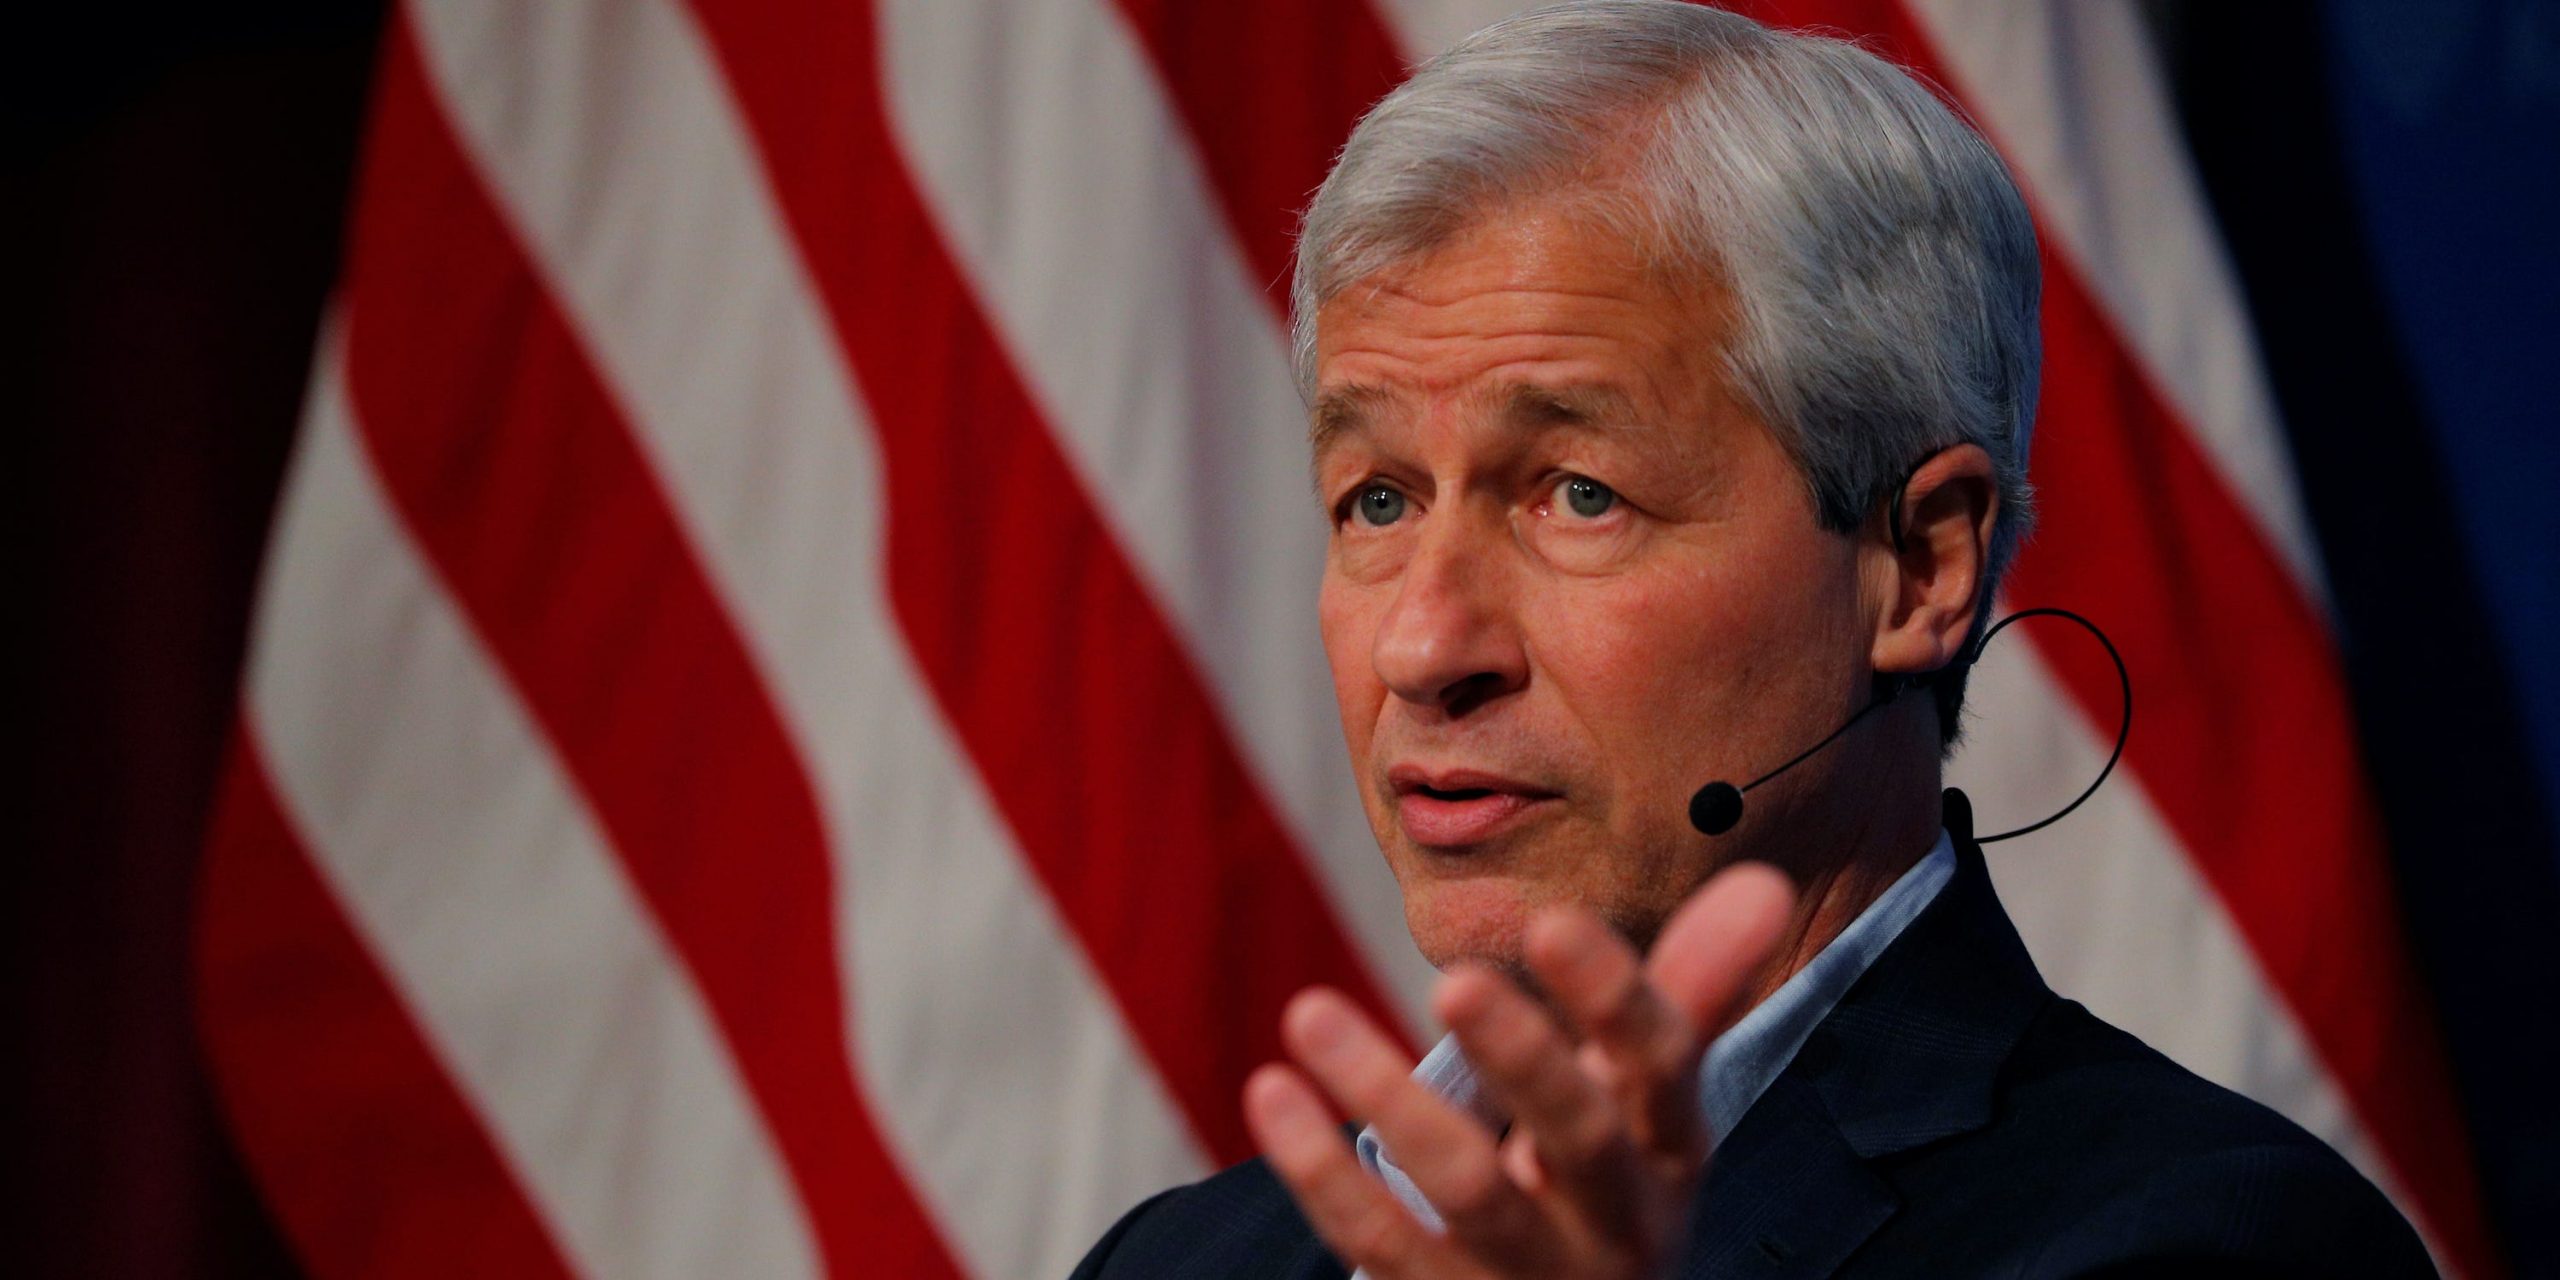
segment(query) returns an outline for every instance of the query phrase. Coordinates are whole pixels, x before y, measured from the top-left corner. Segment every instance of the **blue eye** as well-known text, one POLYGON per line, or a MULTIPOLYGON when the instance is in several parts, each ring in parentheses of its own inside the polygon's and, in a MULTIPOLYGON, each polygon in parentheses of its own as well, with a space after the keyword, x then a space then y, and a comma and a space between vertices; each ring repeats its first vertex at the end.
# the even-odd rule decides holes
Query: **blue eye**
POLYGON ((1405 512, 1407 501, 1402 493, 1384 485, 1370 485, 1362 488, 1354 498, 1353 506, 1362 521, 1370 526, 1384 526, 1396 522, 1405 512))
POLYGON ((1616 505, 1618 499, 1613 490, 1595 480, 1580 476, 1568 476, 1559 482, 1555 491, 1564 506, 1576 515, 1588 519, 1603 516, 1616 505))

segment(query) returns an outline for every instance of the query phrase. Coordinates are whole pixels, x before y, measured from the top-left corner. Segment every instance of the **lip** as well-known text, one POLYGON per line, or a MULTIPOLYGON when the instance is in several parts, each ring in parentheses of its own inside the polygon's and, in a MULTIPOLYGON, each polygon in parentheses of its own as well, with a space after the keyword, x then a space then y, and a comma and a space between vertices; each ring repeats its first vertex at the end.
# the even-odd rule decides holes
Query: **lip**
POLYGON ((1408 838, 1427 848, 1455 848, 1482 843, 1522 823, 1547 802, 1557 798, 1556 793, 1533 784, 1484 771, 1465 769, 1434 769, 1409 765, 1392 768, 1388 775, 1400 824, 1408 838))

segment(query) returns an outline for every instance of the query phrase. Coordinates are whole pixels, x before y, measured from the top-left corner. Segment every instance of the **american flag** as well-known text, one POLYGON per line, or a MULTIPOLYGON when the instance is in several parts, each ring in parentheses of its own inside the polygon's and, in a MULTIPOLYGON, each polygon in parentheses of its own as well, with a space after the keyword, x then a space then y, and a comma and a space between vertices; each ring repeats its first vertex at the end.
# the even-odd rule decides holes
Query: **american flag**
MULTIPOLYGON (((303 1261, 318 1276, 1057 1276, 1130 1203, 1250 1154, 1236 1099, 1298 986, 1335 983, 1425 1043, 1428 980, 1349 785, 1313 619, 1324 524, 1311 499, 1281 305, 1294 217, 1358 115, 1418 60, 1515 7, 1511 0, 872 0, 415 0, 398 9, 381 54, 350 238, 263 575, 238 731, 199 900, 199 1014, 228 1122, 303 1261)), ((2247 322, 2133 5, 1781 0, 1755 16, 1863 34, 1961 103, 2015 167, 2044 237, 2046 377, 2033 466, 2044 518, 2006 601, 2094 613, 2121 645, 2144 697, 2124 771, 2068 822, 1994 850, 1994 876, 2050 982, 2209 1077, 2270 1103, 2338 1147, 2396 1198, 2452 1271, 2494 1269, 2432 1019, 2402 948, 2317 560, 2247 322)), ((1975 676, 1971 738, 1954 771, 1992 827, 2048 813, 2098 770, 2120 713, 2112 667, 2082 636, 2023 628, 1975 676)))

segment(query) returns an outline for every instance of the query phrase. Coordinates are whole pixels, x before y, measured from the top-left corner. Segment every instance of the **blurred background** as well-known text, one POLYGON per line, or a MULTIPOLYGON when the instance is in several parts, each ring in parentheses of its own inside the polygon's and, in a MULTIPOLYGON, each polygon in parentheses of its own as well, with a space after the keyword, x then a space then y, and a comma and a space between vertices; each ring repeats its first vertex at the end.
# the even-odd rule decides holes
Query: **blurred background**
MULTIPOLYGON (((1233 1100, 1289 990, 1336 981, 1426 1041, 1419 965, 1342 773, 1310 609, 1322 525, 1307 497, 1279 307, 1292 217, 1356 115, 1415 61, 1514 6, 1499 0, 991 0, 324 3, 83 9, 12 43, 9 122, 22 143, 22 545, 32 549, 28 826, 6 902, 13 1252, 30 1275, 1055 1275, 1136 1198, 1248 1154, 1233 1100)), ((2046 238, 2048 371, 2034 467, 2046 514, 2010 599, 2087 611, 2123 645, 2144 703, 2124 773, 2081 814, 1993 855, 2000 888, 2055 987, 2333 1141, 2396 1196, 2452 1273, 2560 1277, 2560 854, 2551 823, 2560 792, 2560 500, 2560 3, 2544 0, 2221 4, 1812 0, 1741 7, 1864 36, 1960 101, 2012 161, 2046 238)), ((1993 827, 2048 813, 2095 771, 2118 714, 2110 669, 2075 635, 2020 629, 1985 661, 1957 774, 1993 827)))

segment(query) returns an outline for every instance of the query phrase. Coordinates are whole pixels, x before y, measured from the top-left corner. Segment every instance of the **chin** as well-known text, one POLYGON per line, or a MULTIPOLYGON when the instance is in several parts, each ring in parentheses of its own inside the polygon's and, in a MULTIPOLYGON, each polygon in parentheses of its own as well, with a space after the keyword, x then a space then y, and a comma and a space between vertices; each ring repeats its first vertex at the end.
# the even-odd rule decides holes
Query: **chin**
POLYGON ((1528 921, 1544 900, 1527 885, 1503 876, 1409 882, 1405 895, 1406 921, 1418 949, 1433 966, 1444 971, 1462 962, 1474 961, 1511 974, 1521 971, 1522 938, 1528 921))

